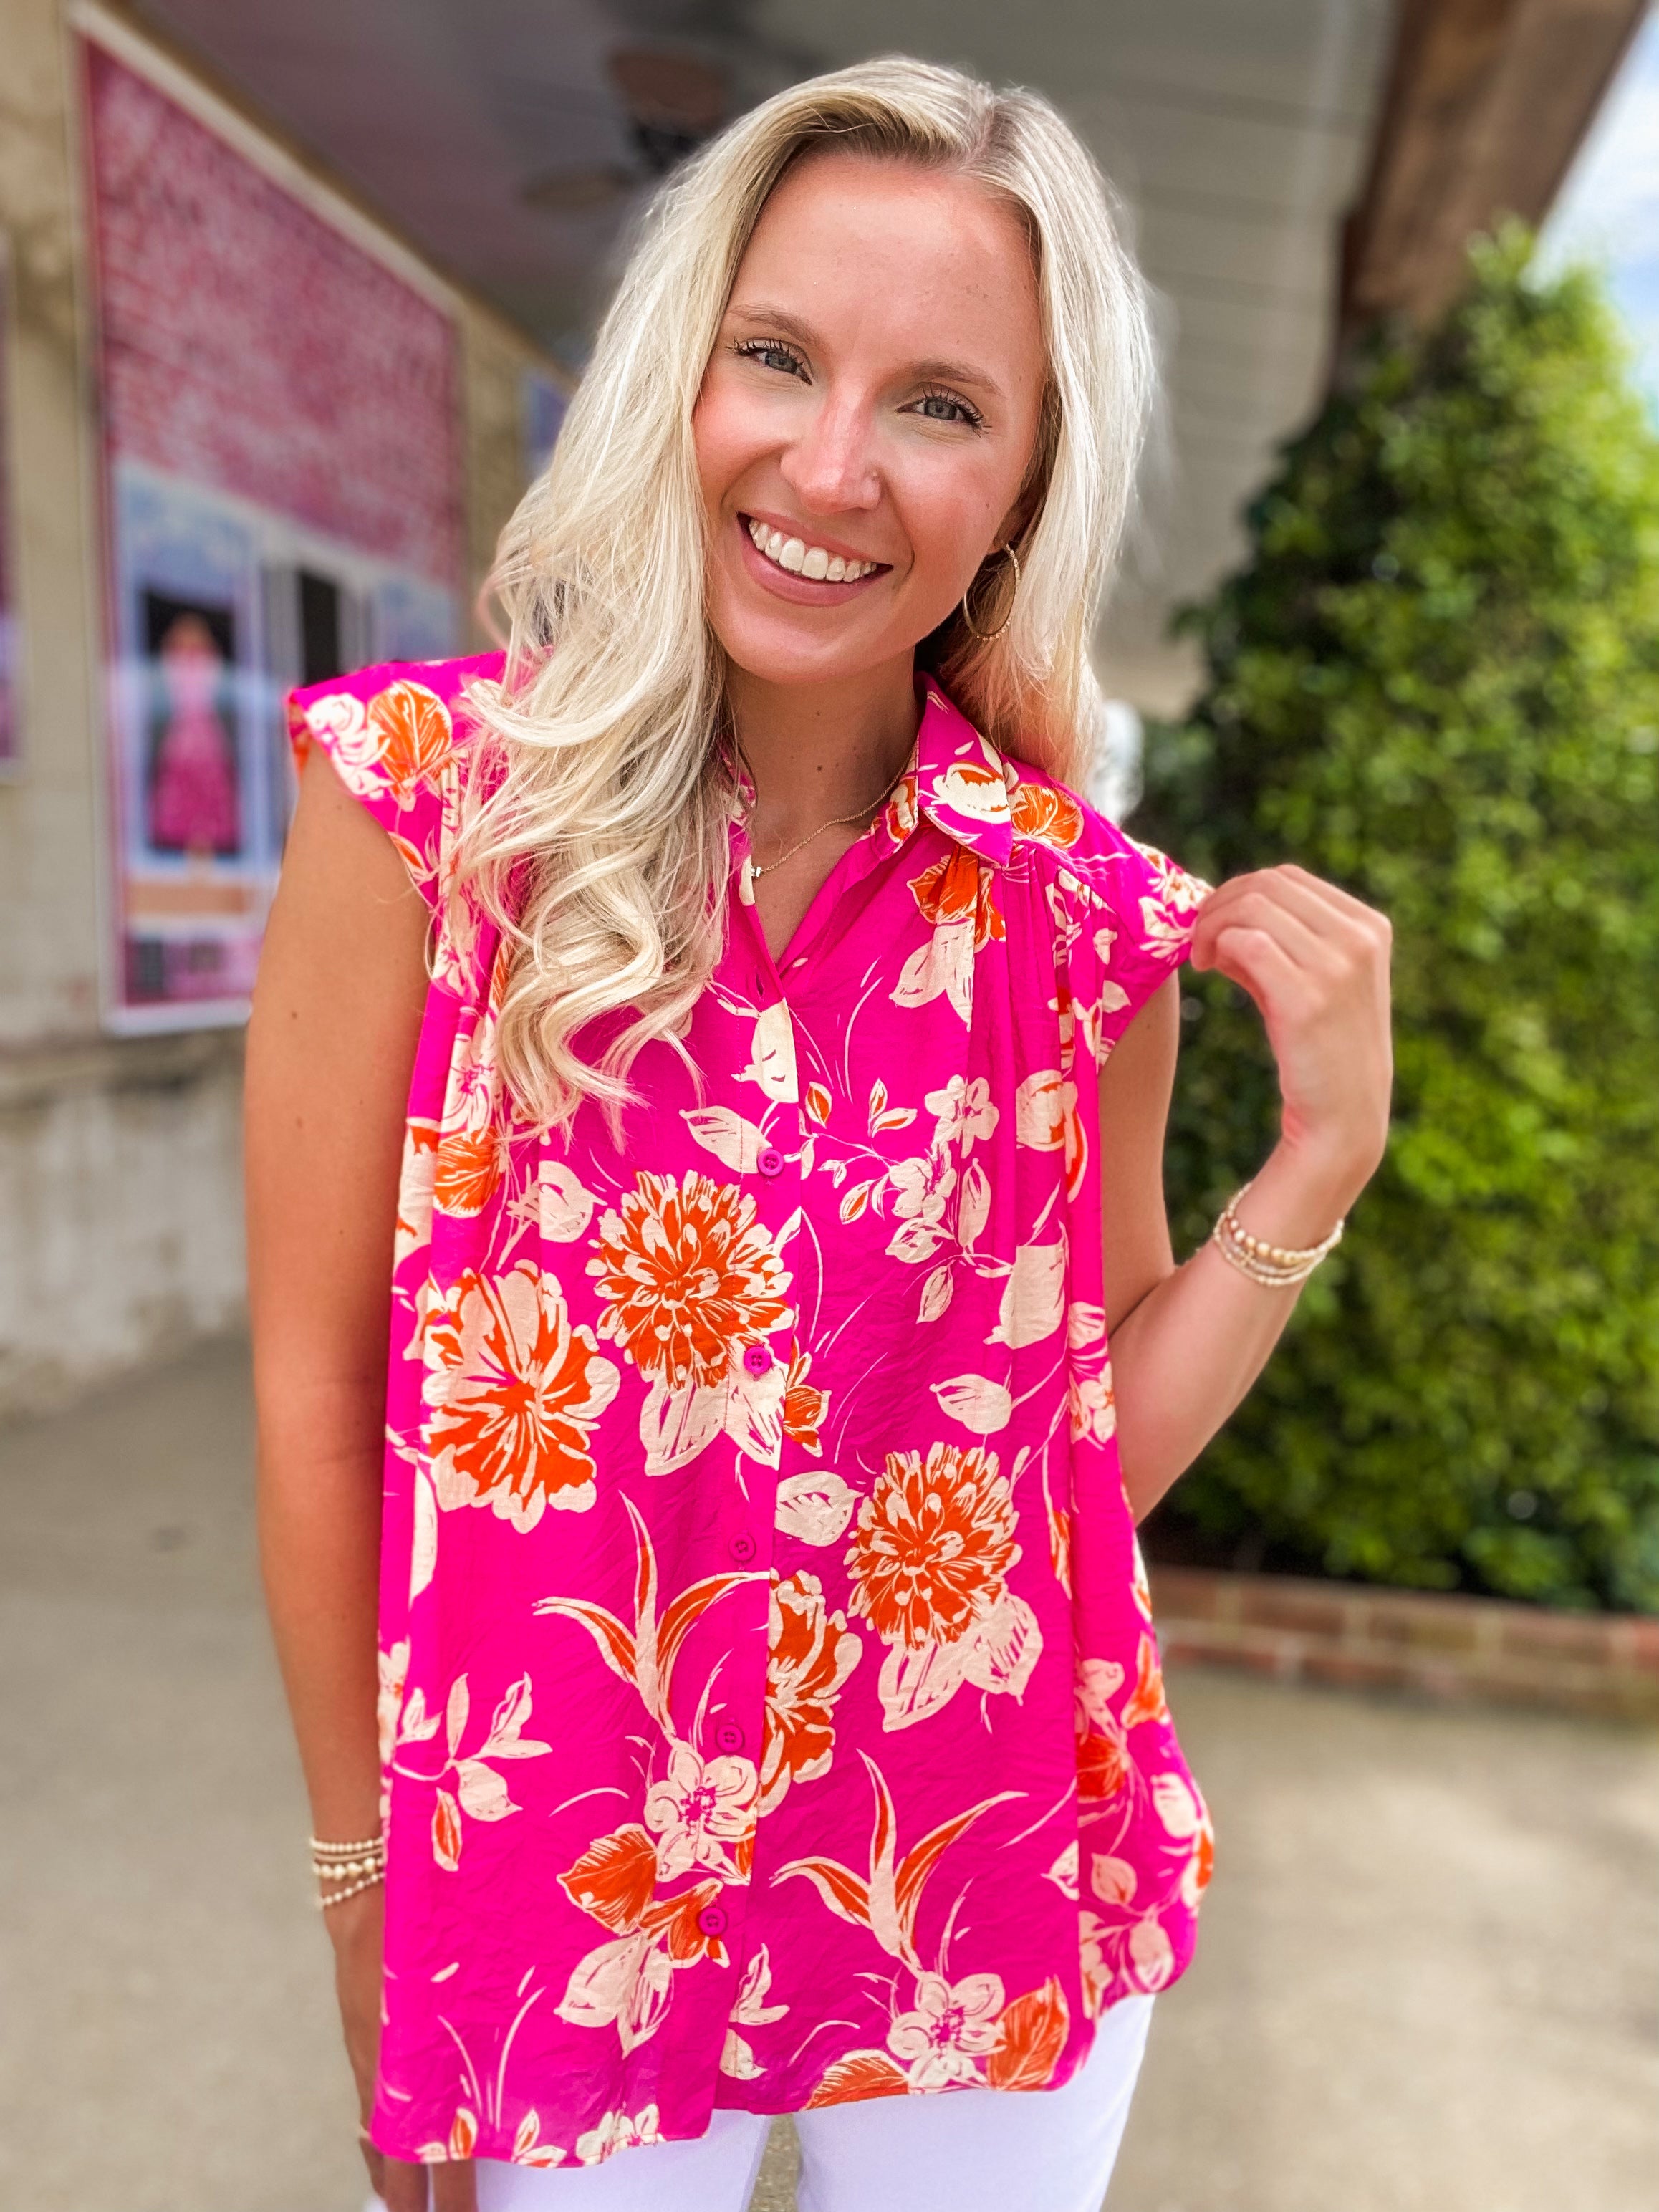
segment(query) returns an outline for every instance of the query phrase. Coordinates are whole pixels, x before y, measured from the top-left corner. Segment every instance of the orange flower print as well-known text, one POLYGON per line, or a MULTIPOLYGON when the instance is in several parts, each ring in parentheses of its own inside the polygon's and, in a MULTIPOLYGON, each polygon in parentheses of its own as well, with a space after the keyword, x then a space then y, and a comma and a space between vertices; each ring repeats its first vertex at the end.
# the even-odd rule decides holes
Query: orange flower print
POLYGON ((812 1357, 796 1345, 793 1349, 785 1385, 781 1417, 784 1432, 805 1449, 821 1456, 820 1426, 827 1411, 829 1393, 809 1384, 806 1380, 812 1357))
POLYGON ((1069 2011, 1059 1978, 1051 1976, 1042 1986, 1011 2001, 1001 2014, 998 2044, 988 2060, 987 2079, 993 2088, 1023 2090, 1045 2088, 1052 2079, 1066 2040, 1070 2021, 1069 2011))
POLYGON ((707 1959, 720 1968, 729 1965, 729 1954, 718 1935, 710 1935, 702 1925, 702 1913, 718 1899, 724 1884, 717 1878, 706 1878, 676 1896, 653 1903, 642 1917, 642 1929, 662 1945, 673 1966, 686 1966, 707 1959))
POLYGON ((923 917, 935 927, 973 919, 975 951, 1005 937, 1005 920, 995 898, 994 870, 965 848, 957 846, 945 857, 908 881, 923 917))
POLYGON ((1128 1777, 1128 1759, 1126 1746, 1113 1737, 1091 1735, 1078 1739, 1076 1758, 1079 1796, 1086 1802, 1101 1802, 1118 1796, 1128 1777))
POLYGON ((432 690, 415 682, 400 679, 376 695, 369 705, 368 720, 380 765, 401 806, 410 806, 420 785, 436 786, 453 750, 453 730, 447 708, 432 690))
POLYGON ((574 1904, 616 1933, 632 1934, 639 1929, 653 1895, 659 1872, 656 1846, 648 1833, 636 1823, 600 1837, 557 1879, 574 1904))
POLYGON ((835 1703, 861 1655, 858 1635, 848 1627, 844 1614, 827 1609, 818 1577, 799 1572, 773 1585, 770 1598, 768 1669, 759 1812, 763 1816, 781 1802, 791 1784, 819 1778, 829 1771, 833 1755, 835 1703))
POLYGON ((884 1474, 860 1508, 856 1532, 846 1558, 855 1585, 850 1605, 889 1642, 917 1647, 954 1641, 989 1613, 1002 1594, 1004 1576, 1019 1553, 1012 1540, 1015 1520, 1009 1483, 999 1472, 997 1455, 985 1448, 934 1443, 923 1459, 917 1452, 888 1453, 884 1474))
POLYGON ((678 1178, 641 1172, 618 1211, 607 1211, 599 1227, 599 1257, 587 1263, 605 1306, 598 1323, 600 1335, 618 1344, 642 1372, 675 1391, 691 1382, 711 1387, 725 1381, 743 1346, 761 1341, 791 1317, 783 1297, 790 1279, 755 1216, 754 1200, 733 1186, 721 1186, 694 1170, 678 1178))
POLYGON ((429 1429, 435 1487, 441 1505, 485 1504, 523 1534, 536 1527, 546 1509, 585 1510, 595 1503, 594 1464, 589 1448, 591 1428, 616 1395, 620 1376, 585 1325, 573 1328, 556 1279, 524 1261, 507 1275, 490 1282, 469 1269, 427 1317, 427 1401, 433 1409, 429 1429))
POLYGON ((503 1147, 499 1130, 488 1123, 479 1127, 463 1127, 445 1133, 437 1150, 433 1188, 437 1209, 451 1216, 468 1217, 481 1213, 497 1186, 503 1165, 503 1147))
POLYGON ((1182 1898, 1190 1911, 1197 1911, 1201 1896, 1212 1877, 1215 1850, 1213 1830, 1206 1812, 1198 1832, 1193 1840, 1192 1854, 1183 1869, 1180 1887, 1182 1898))
POLYGON ((1080 1797, 1086 1802, 1100 1802, 1115 1797, 1128 1780, 1130 1767, 1125 1725, 1111 1704, 1123 1686, 1124 1671, 1119 1662, 1086 1656, 1078 1662, 1075 1686, 1076 1768, 1080 1797))
POLYGON ((884 816, 884 828, 895 844, 902 843, 915 828, 918 820, 916 775, 913 769, 906 773, 887 802, 884 816))
POLYGON ((1157 1646, 1152 1636, 1143 1633, 1139 1639, 1135 1689, 1123 1710, 1122 1723, 1126 1729, 1146 1723, 1163 1723, 1169 1717, 1157 1646))
POLYGON ((1022 781, 1012 793, 1011 812, 1015 835, 1033 838, 1056 849, 1066 850, 1075 846, 1084 832, 1084 815, 1075 796, 1063 788, 1022 781))

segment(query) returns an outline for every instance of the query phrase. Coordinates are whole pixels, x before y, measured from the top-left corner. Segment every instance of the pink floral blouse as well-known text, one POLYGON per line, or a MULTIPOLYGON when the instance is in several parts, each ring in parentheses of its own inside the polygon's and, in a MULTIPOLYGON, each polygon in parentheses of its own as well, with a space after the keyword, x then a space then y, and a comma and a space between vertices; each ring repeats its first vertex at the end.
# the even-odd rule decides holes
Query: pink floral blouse
POLYGON ((1184 956, 1203 889, 1042 774, 1000 756, 929 684, 911 773, 826 881, 781 963, 757 926, 743 826, 733 822, 727 946, 688 1035, 702 1090, 668 1047, 647 1048, 620 1150, 591 1105, 561 1140, 514 1119, 494 1066, 495 933, 441 919, 466 744, 465 687, 500 676, 496 658, 380 668, 295 695, 295 746, 323 746, 441 913, 409 1108, 392 1284, 382 1583, 381 1737, 389 1828, 384 2033, 373 2139, 400 2157, 594 2164, 629 2143, 702 2133, 717 2106, 774 2113, 891 2094, 1058 2086, 1084 2059, 1103 2007, 1167 1985, 1187 1965, 1212 1850, 1208 1819, 1170 1727, 1142 1569, 1119 1475, 1104 1322, 1096 1073, 1138 1008, 1184 956))

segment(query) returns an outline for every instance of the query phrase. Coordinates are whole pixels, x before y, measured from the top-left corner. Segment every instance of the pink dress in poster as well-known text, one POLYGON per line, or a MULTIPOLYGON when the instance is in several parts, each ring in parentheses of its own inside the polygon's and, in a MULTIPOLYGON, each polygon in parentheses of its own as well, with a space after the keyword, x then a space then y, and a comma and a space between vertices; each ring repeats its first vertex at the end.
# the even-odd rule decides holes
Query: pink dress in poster
POLYGON ((219 703, 225 665, 211 631, 199 617, 183 613, 172 623, 160 643, 158 659, 165 716, 155 756, 149 799, 149 842, 157 850, 225 855, 236 854, 240 844, 235 775, 231 741, 219 703))

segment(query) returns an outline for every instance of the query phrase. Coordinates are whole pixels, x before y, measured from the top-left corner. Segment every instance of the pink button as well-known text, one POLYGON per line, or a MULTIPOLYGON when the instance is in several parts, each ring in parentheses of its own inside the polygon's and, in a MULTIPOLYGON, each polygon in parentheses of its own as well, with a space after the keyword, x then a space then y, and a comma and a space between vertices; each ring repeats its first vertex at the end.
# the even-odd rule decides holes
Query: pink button
POLYGON ((760 1173, 771 1178, 781 1173, 786 1164, 784 1153, 776 1147, 769 1146, 760 1151, 757 1164, 760 1173))
POLYGON ((774 1364, 772 1355, 768 1347, 760 1344, 751 1344, 744 1351, 743 1364, 748 1374, 757 1377, 769 1372, 774 1364))
POLYGON ((724 1934, 729 1923, 729 1918, 726 1909, 717 1904, 713 1904, 703 1908, 698 1915, 698 1927, 702 1934, 715 1939, 724 1934))
POLYGON ((743 1750, 745 1740, 744 1731, 739 1724, 729 1720, 721 1723, 714 1731, 714 1740, 718 1749, 724 1753, 737 1753, 743 1750))

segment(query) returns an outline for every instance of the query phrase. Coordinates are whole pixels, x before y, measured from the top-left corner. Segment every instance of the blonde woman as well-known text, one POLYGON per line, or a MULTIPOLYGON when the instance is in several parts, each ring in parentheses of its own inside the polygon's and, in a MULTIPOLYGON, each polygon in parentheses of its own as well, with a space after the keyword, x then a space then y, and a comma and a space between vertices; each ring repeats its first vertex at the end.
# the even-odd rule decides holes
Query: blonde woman
POLYGON ((266 1582, 312 1804, 314 1856, 374 2183, 389 2208, 725 2208, 746 2203, 770 2114, 796 2114, 810 2212, 1094 2211, 1109 2176, 1154 1997, 1188 1963, 1211 1836, 1166 1707, 1133 1528, 1239 1401, 1381 1152, 1389 1082, 1385 924, 1292 866, 1203 890, 1076 797, 1098 714, 1085 648, 1128 501, 1150 370, 1140 288, 1088 156, 1042 101, 896 59, 796 86, 738 121, 665 189, 627 271, 553 462, 507 532, 495 581, 513 627, 505 658, 380 669, 295 697, 301 792, 249 1038, 248 1143, 266 1582), (1281 1069, 1284 1133, 1209 1245, 1176 1268, 1160 1201, 1160 1152, 1178 1028, 1173 970, 1188 952, 1254 994, 1281 1069))

